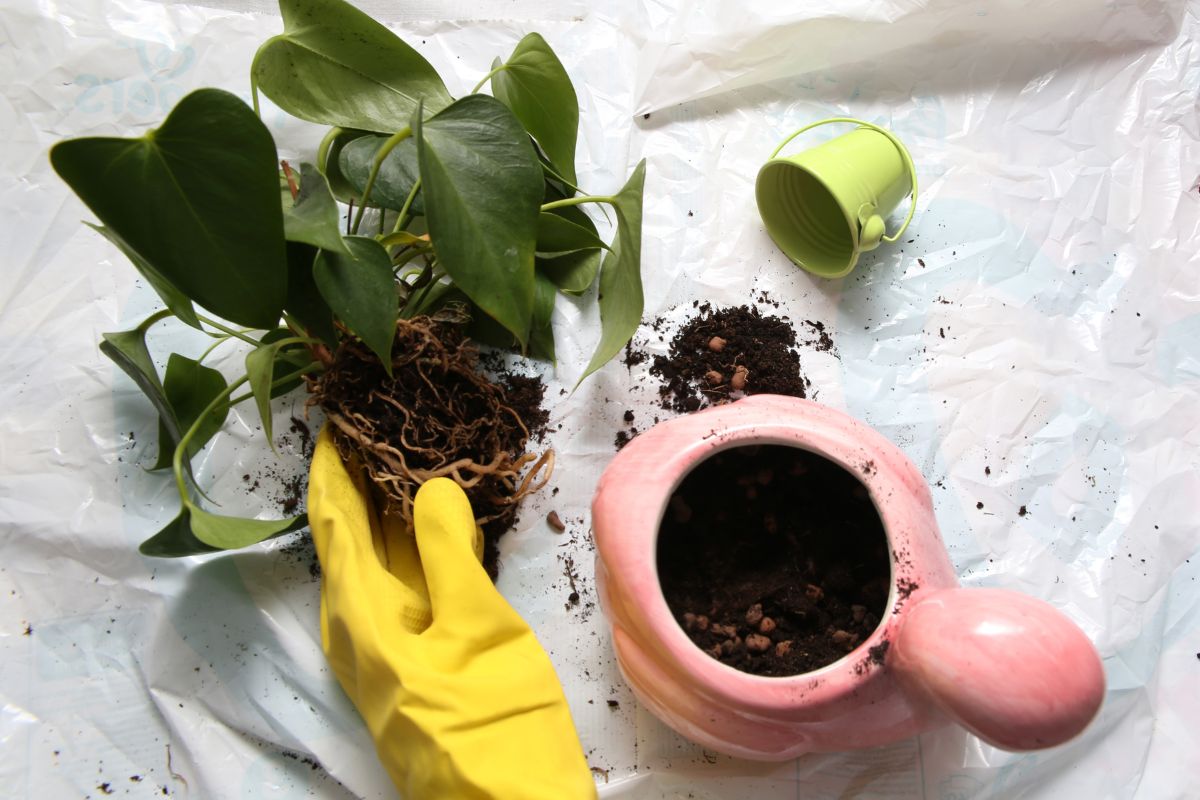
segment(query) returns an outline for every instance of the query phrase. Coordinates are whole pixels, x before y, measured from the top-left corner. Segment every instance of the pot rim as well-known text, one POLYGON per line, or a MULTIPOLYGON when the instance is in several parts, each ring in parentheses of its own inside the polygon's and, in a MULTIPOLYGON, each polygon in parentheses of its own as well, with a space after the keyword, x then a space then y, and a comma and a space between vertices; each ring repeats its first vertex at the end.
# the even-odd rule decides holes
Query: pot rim
MULTIPOLYGON (((777 711, 782 707, 807 709, 836 702, 882 678, 885 652, 873 658, 871 650, 891 641, 901 621, 897 559, 910 549, 911 529, 892 527, 881 506, 898 487, 911 489, 914 476, 928 499, 928 490, 915 468, 897 447, 872 428, 832 408, 798 398, 758 395, 659 424, 629 443, 615 459, 642 465, 638 479, 658 500, 637 510, 622 507, 619 513, 628 520, 651 519, 650 535, 644 536, 646 522, 641 522, 636 548, 610 542, 597 525, 597 548, 609 574, 622 573, 622 579, 639 584, 651 583, 654 589, 640 596, 643 602, 638 615, 644 635, 660 642, 673 672, 689 676, 710 697, 745 708, 777 711), (888 545, 889 593, 878 625, 864 641, 840 659, 815 670, 790 676, 761 676, 742 671, 715 660, 692 642, 669 609, 658 577, 657 544, 660 526, 671 495, 688 474, 711 456, 728 449, 757 444, 777 444, 807 450, 840 465, 864 485, 880 519, 888 545), (907 477, 897 467, 912 470, 907 477)), ((626 620, 612 619, 614 624, 624 625, 626 620)))

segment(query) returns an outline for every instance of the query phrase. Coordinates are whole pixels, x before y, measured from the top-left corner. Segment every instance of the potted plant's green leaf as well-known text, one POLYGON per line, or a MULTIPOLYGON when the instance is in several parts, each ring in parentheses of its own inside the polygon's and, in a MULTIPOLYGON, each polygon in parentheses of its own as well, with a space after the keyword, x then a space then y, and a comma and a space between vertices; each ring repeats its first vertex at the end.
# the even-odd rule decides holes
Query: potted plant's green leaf
MULTIPOLYGON (((169 400, 152 360, 145 342, 145 335, 150 326, 168 314, 164 311, 149 317, 133 330, 103 333, 99 349, 131 378, 149 400, 158 413, 161 426, 159 431, 166 430, 168 440, 160 440, 158 448, 172 450, 181 437, 184 431, 169 400)), ((183 459, 184 468, 191 477, 191 460, 183 459)))
POLYGON ((212 312, 243 325, 269 328, 276 323, 287 287, 287 273, 283 258, 283 215, 276 191, 275 144, 260 120, 236 97, 218 89, 201 89, 182 99, 159 128, 136 139, 102 138, 71 139, 54 146, 49 156, 56 170, 105 225, 171 284, 212 312))
POLYGON ((552 317, 555 305, 556 287, 544 275, 536 274, 534 311, 529 338, 529 353, 534 358, 555 363, 555 350, 552 317))
POLYGON ((348 253, 342 238, 339 226, 340 213, 325 177, 312 164, 304 163, 300 167, 299 189, 293 203, 284 205, 284 237, 290 242, 303 242, 329 251, 348 253))
POLYGON ((213 514, 188 501, 187 508, 190 513, 190 527, 196 538, 205 544, 220 549, 237 549, 303 528, 307 523, 307 516, 303 514, 278 520, 263 520, 239 518, 213 514))
POLYGON ((246 372, 253 396, 262 424, 263 432, 272 451, 274 451, 272 416, 270 402, 273 395, 273 382, 277 376, 276 368, 281 349, 291 342, 286 338, 261 345, 247 353, 245 360, 246 372))
MULTIPOLYGON (((367 204, 398 211, 402 209, 420 174, 415 140, 409 138, 395 146, 382 161, 367 204)), ((339 156, 339 166, 341 173, 353 188, 356 198, 362 197, 376 154, 389 137, 371 135, 355 140, 342 149, 339 156)), ((422 196, 419 190, 409 208, 410 213, 420 214, 424 212, 422 196)))
POLYGON ((182 557, 240 548, 300 529, 307 525, 307 517, 303 514, 279 520, 244 519, 213 514, 202 509, 189 501, 185 501, 179 515, 160 531, 142 543, 139 549, 143 555, 158 557, 182 557))
POLYGON ((593 283, 601 265, 602 251, 595 249, 575 252, 549 259, 537 259, 537 272, 547 278, 564 294, 576 296, 583 294, 593 283))
MULTIPOLYGON (((296 377, 280 382, 284 378, 293 374, 299 369, 314 362, 312 354, 304 345, 293 343, 284 346, 277 352, 273 362, 269 397, 273 399, 287 394, 302 385, 303 381, 302 377, 296 377)), ((260 341, 264 345, 273 344, 284 339, 295 339, 295 333, 289 329, 279 328, 264 335, 260 341)))
POLYGON ((578 124, 578 100, 568 75, 554 52, 538 33, 530 33, 521 40, 510 57, 503 64, 498 60, 493 64, 492 87, 495 97, 511 109, 527 131, 534 136, 560 175, 572 184, 576 183, 575 158, 578 124))
POLYGON ((385 247, 428 247, 430 243, 427 237, 418 236, 411 232, 406 230, 402 230, 383 236, 377 240, 385 247))
POLYGON ((350 251, 349 256, 321 251, 316 261, 314 279, 322 296, 339 319, 378 355, 389 375, 391 371, 391 349, 394 338, 398 306, 398 298, 390 259, 382 245, 370 238, 354 236, 345 239, 350 251))
POLYGON ((645 165, 644 159, 637 166, 626 184, 616 197, 614 208, 617 219, 617 234, 612 249, 605 257, 601 268, 598 301, 602 327, 601 338, 590 362, 580 378, 580 382, 619 353, 639 326, 643 307, 643 292, 640 271, 642 208, 645 165))
POLYGON ((358 197, 358 193, 342 172, 339 161, 341 151, 350 143, 364 136, 373 135, 369 132, 356 129, 346 129, 334 127, 331 131, 327 142, 323 141, 318 153, 317 167, 325 176, 332 192, 337 199, 345 202, 358 197))
POLYGON ((592 249, 609 249, 607 244, 602 241, 596 232, 549 212, 544 212, 539 215, 537 237, 536 254, 539 259, 548 259, 592 249))
POLYGON ((176 517, 153 536, 143 541, 138 550, 144 556, 166 558, 176 558, 217 552, 220 548, 212 546, 201 541, 192 533, 189 508, 185 505, 176 517))
POLYGON ((178 319, 195 328, 201 329, 191 301, 133 249, 114 231, 106 227, 84 222, 124 253, 160 297, 168 308, 178 319))
POLYGON ((272 138, 257 116, 235 95, 216 89, 200 89, 180 100, 161 127, 135 139, 99 137, 68 140, 53 146, 50 156, 54 168, 109 229, 163 278, 193 300, 221 317, 247 326, 269 328, 277 322, 287 289, 282 212, 277 191, 276 154, 272 138))
MULTIPOLYGON (((222 393, 227 387, 226 379, 218 371, 177 353, 171 353, 162 383, 165 397, 174 413, 175 420, 181 431, 188 430, 213 399, 222 393)), ((229 404, 224 402, 204 419, 189 442, 186 458, 194 457, 221 428, 228 414, 229 404)), ((159 453, 152 470, 170 467, 179 436, 172 436, 164 419, 160 413, 159 428, 159 453)))
POLYGON ((464 328, 467 335, 471 340, 485 346, 503 350, 510 350, 519 344, 514 334, 491 317, 484 311, 471 303, 468 312, 469 318, 464 328))
POLYGON ((534 289, 534 257, 540 201, 543 194, 542 170, 521 124, 503 104, 486 95, 470 95, 424 122, 414 114, 413 128, 417 138, 426 220, 441 265, 471 300, 525 343, 532 314, 534 289))
POLYGON ((318 249, 307 244, 296 242, 287 242, 288 277, 287 298, 284 310, 306 328, 309 335, 320 339, 330 346, 336 346, 338 340, 332 311, 318 289, 314 277, 314 270, 318 249))
POLYGON ((405 126, 421 101, 431 113, 450 105, 451 97, 434 68, 418 53, 381 24, 343 0, 279 0, 285 32, 268 40, 257 50, 251 69, 252 81, 264 94, 289 114, 312 122, 380 132, 393 132, 405 126))

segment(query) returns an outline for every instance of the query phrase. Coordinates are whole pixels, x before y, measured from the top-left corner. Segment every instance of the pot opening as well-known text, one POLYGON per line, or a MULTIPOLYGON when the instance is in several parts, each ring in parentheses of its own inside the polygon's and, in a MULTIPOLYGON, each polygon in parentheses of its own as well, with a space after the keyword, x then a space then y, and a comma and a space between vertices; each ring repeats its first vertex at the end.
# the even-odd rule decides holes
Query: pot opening
POLYGON ((820 454, 786 445, 764 444, 723 449, 694 467, 677 486, 662 516, 657 541, 657 569, 664 597, 674 617, 693 642, 711 657, 742 671, 763 676, 790 676, 818 670, 846 656, 876 630, 886 610, 891 570, 886 532, 867 489, 855 474, 820 454))

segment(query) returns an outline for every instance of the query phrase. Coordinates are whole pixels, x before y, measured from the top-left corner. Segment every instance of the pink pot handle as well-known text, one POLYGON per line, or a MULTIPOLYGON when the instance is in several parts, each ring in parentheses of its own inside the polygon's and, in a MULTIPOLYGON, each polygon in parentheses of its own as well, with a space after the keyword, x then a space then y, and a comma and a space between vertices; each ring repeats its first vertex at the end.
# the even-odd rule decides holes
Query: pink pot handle
POLYGON ((1106 688, 1101 660, 1087 636, 1056 608, 1029 596, 1008 590, 952 588, 933 592, 902 611, 904 620, 890 650, 888 662, 907 693, 934 704, 955 721, 993 745, 1008 750, 1033 750, 1061 744, 1081 732, 1098 712, 1106 688))

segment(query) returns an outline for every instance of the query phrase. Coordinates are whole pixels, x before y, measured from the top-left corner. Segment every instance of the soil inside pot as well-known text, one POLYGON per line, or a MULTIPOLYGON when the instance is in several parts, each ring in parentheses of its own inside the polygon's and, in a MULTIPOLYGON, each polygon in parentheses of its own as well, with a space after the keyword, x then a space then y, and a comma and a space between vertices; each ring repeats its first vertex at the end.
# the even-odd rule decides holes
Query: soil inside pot
POLYGON ((845 656, 874 632, 884 611, 891 579, 886 537, 880 518, 863 484, 854 475, 820 455, 788 446, 763 445, 732 448, 712 456, 689 472, 671 498, 658 534, 657 565, 664 596, 674 616, 695 644, 711 656, 741 671, 768 676, 789 676, 816 670, 845 656))

